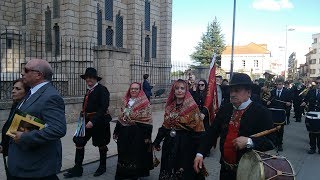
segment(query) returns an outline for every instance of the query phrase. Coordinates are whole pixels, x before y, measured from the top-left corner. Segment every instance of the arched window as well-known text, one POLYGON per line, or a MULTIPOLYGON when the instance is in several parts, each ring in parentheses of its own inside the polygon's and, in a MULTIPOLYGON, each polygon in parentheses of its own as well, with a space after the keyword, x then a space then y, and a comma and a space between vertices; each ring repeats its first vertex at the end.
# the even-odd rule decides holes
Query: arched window
POLYGON ((55 47, 54 46, 55 50, 55 56, 58 56, 60 53, 60 31, 59 27, 57 23, 56 22, 54 28, 53 26, 54 31, 55 47))
POLYGON ((145 2, 145 30, 150 31, 150 2, 151 1, 147 0, 145 2))
POLYGON ((157 46, 157 26, 155 26, 155 23, 152 27, 152 58, 156 58, 157 46))
POLYGON ((59 18, 60 16, 60 0, 53 0, 53 18, 59 18))
POLYGON ((120 16, 120 11, 116 16, 116 47, 123 47, 123 18, 124 17, 120 16))
POLYGON ((25 26, 26 24, 26 0, 22 0, 22 25, 25 26))
POLYGON ((145 38, 145 62, 149 62, 150 60, 150 38, 148 34, 145 38))
POLYGON ((108 28, 106 30, 106 45, 108 45, 112 46, 113 44, 113 31, 111 27, 112 26, 108 26, 108 28))
POLYGON ((113 21, 113 0, 105 0, 105 20, 112 21, 113 21))
POLYGON ((98 2, 97 11, 97 41, 98 45, 102 45, 102 11, 99 7, 99 3, 98 2))
POLYGON ((51 11, 49 7, 50 6, 47 6, 47 10, 45 12, 45 48, 46 52, 51 52, 52 50, 52 40, 51 23, 51 11))

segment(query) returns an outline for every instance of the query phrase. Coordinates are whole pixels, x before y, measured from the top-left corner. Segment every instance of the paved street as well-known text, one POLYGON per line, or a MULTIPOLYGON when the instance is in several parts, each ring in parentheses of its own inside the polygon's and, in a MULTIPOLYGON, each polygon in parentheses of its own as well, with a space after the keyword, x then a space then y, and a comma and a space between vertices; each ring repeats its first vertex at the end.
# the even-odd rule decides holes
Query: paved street
MULTIPOLYGON (((320 164, 320 154, 316 154, 310 155, 306 153, 309 147, 308 142, 308 135, 304 123, 291 122, 291 125, 285 126, 284 145, 284 151, 279 154, 285 156, 291 163, 297 175, 297 180, 318 180, 320 176, 319 166, 320 164)), ((93 177, 93 174, 99 164, 97 161, 98 159, 98 149, 93 147, 90 142, 87 146, 86 149, 84 164, 84 175, 80 178, 73 178, 76 179, 109 179, 114 179, 117 158, 116 153, 116 143, 112 140, 109 146, 109 149, 107 163, 107 172, 103 175, 99 177, 93 177)), ((72 142, 72 136, 75 128, 75 124, 68 124, 68 134, 62 139, 63 145, 63 164, 62 171, 59 175, 59 179, 63 179, 63 171, 73 166, 74 162, 74 145, 72 142)), ((205 160, 205 164, 208 170, 210 175, 207 179, 211 179, 214 180, 219 178, 219 151, 216 149, 211 152, 211 156, 205 160)), ((163 111, 153 112, 154 128, 153 135, 153 139, 157 132, 158 127, 161 127, 163 116, 163 111)), ((157 179, 159 172, 159 167, 158 167, 151 171, 150 177, 143 179, 150 180, 157 179)), ((4 179, 4 170, 2 162, 0 168, 0 179, 4 179)), ((115 123, 112 123, 111 127, 113 132, 115 123)), ((157 151, 158 159, 161 153, 157 151)), ((277 152, 272 151, 271 154, 275 154, 277 152)))

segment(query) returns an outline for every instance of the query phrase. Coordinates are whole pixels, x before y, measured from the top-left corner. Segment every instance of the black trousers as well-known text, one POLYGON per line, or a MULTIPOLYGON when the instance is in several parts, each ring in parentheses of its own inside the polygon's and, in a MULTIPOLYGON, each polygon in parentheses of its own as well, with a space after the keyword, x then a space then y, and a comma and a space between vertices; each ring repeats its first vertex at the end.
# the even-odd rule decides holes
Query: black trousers
POLYGON ((299 104, 294 105, 294 109, 296 121, 301 121, 302 114, 303 112, 303 108, 305 108, 300 106, 301 103, 299 104))
POLYGON ((320 149, 320 133, 309 133, 310 147, 310 149, 315 150, 316 150, 316 145, 318 148, 318 152, 320 149))
POLYGON ((230 170, 227 169, 222 166, 221 165, 220 174, 220 180, 236 180, 236 171, 230 170))
MULTIPOLYGON (((277 131, 276 132, 276 138, 277 138, 276 142, 276 146, 282 145, 283 143, 283 139, 284 129, 284 125, 281 125, 281 128, 277 131)), ((274 125, 277 126, 279 125, 274 125)))
POLYGON ((8 180, 58 180, 60 179, 56 176, 58 175, 50 175, 52 176, 48 176, 39 178, 25 178, 17 177, 11 176, 13 177, 8 178, 8 180))

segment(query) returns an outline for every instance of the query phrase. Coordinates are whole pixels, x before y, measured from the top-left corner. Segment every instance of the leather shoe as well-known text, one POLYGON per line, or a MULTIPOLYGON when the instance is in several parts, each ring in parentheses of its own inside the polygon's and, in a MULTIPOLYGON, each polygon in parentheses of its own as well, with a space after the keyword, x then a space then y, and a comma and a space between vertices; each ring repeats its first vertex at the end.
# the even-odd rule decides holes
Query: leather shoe
POLYGON ((74 167, 66 172, 66 173, 63 174, 64 178, 70 178, 77 177, 81 177, 83 172, 83 168, 82 167, 78 167, 76 166, 74 167))
POLYGON ((106 172, 106 168, 104 167, 99 167, 96 171, 93 176, 96 177, 101 175, 105 173, 106 172))
POLYGON ((312 149, 311 148, 308 152, 308 154, 314 154, 316 151, 312 149))

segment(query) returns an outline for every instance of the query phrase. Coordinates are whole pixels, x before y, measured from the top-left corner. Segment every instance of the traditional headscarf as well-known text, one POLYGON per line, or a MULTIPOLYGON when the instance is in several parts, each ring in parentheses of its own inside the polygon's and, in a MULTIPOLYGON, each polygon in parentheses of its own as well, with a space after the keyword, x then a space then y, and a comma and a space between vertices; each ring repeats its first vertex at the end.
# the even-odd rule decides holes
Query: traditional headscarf
POLYGON ((136 122, 147 124, 151 124, 152 126, 152 115, 151 106, 149 101, 141 87, 141 83, 136 82, 132 82, 134 83, 131 83, 127 92, 123 98, 122 100, 120 116, 119 116, 118 120, 121 124, 125 126, 132 125, 136 122), (135 101, 133 105, 132 105, 130 109, 128 107, 128 103, 131 97, 130 93, 130 89, 132 84, 138 84, 140 90, 138 95, 135 99, 135 101))
POLYGON ((184 80, 180 79, 176 81, 175 81, 172 86, 166 103, 165 110, 163 126, 166 128, 171 129, 171 128, 178 129, 183 129, 197 132, 204 131, 204 127, 203 123, 198 106, 194 100, 188 89, 188 85, 187 84, 184 80), (180 105, 178 111, 176 107, 176 103, 175 88, 178 83, 183 83, 186 89, 186 92, 182 105, 180 105))

